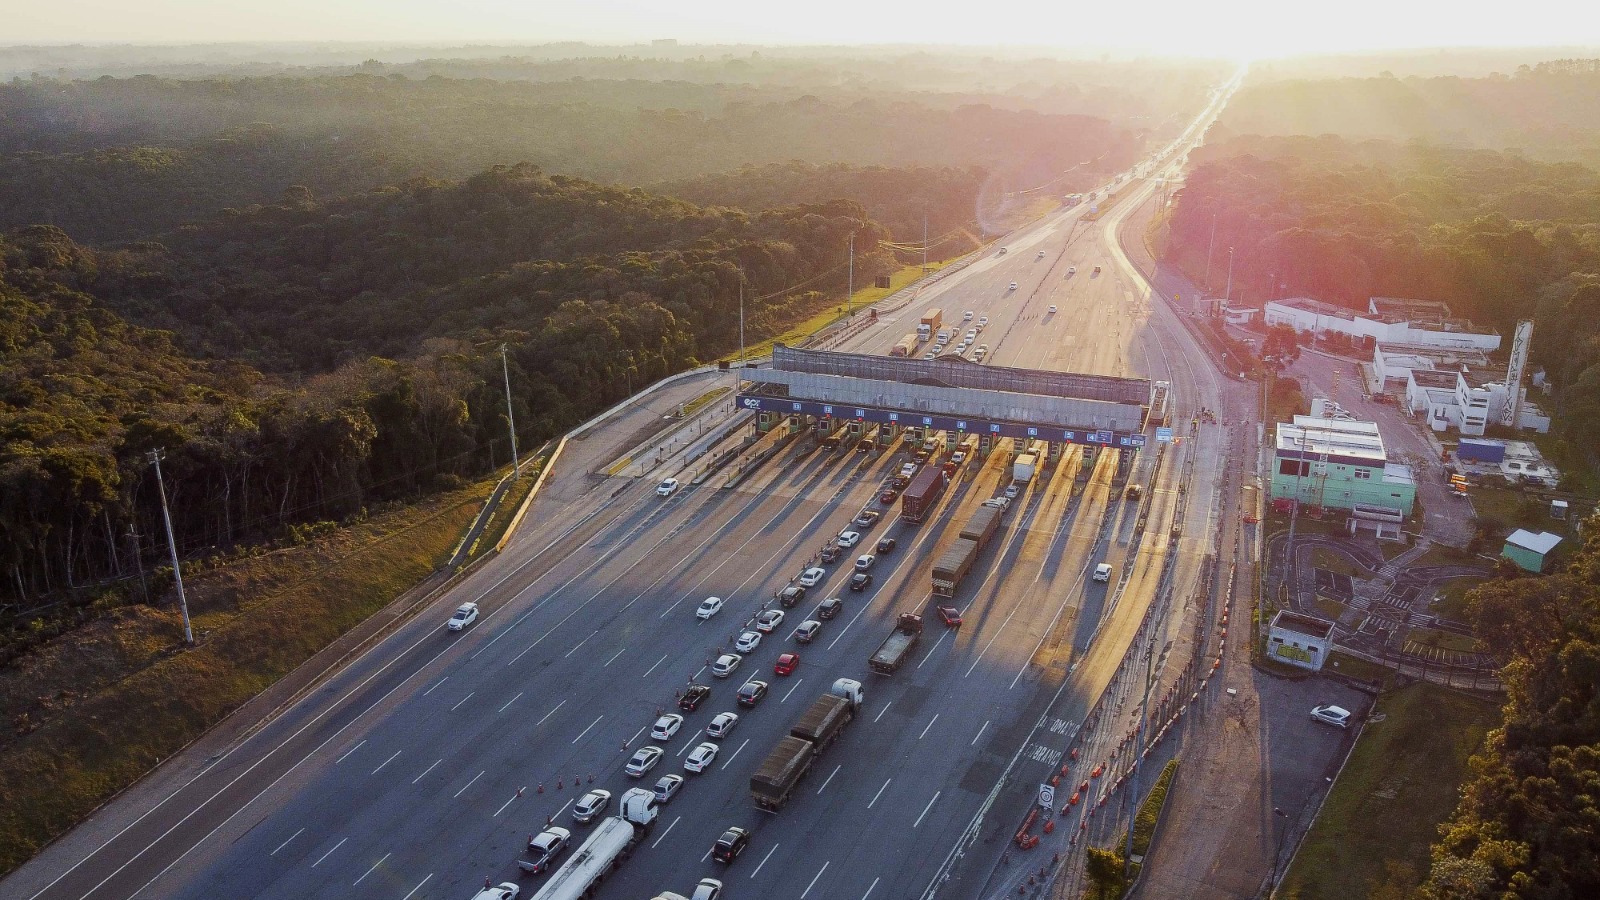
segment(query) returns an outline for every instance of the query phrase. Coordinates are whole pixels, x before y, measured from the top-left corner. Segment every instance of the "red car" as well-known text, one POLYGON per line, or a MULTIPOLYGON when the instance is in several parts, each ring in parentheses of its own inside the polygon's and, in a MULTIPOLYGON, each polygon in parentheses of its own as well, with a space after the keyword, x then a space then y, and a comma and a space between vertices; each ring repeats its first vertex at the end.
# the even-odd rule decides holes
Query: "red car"
POLYGON ((778 658, 775 664, 774 671, 776 675, 785 676, 792 674, 796 669, 800 662, 800 658, 798 654, 790 652, 781 654, 778 658))
POLYGON ((962 623, 962 618, 961 613, 957 608, 950 606, 938 606, 938 614, 946 627, 955 628, 959 627, 962 623))

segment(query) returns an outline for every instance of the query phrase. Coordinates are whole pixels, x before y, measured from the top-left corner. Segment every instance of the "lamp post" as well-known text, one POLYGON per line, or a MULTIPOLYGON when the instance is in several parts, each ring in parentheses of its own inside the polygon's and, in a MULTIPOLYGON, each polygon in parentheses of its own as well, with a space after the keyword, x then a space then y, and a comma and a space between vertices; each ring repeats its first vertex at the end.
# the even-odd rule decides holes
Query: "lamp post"
POLYGON ((504 380, 507 406, 507 413, 511 450, 513 458, 513 481, 520 479, 520 458, 517 446, 512 405, 512 398, 510 389, 507 356, 508 349, 506 344, 502 343, 499 348, 502 359, 503 376, 504 380))
POLYGON ((163 517, 174 574, 183 626, 185 644, 192 647, 194 642, 181 571, 181 567, 176 548, 174 535, 164 489, 164 482, 160 466, 162 451, 158 449, 150 451, 149 458, 154 466, 158 481, 158 491, 160 498, 163 517))
POLYGON ((1208 292, 1212 289, 1209 278, 1214 250, 1217 215, 1214 211, 1212 219, 1204 279, 1204 290, 1208 292))
POLYGON ((1233 271, 1234 253, 1234 249, 1231 245, 1228 249, 1228 269, 1224 300, 1226 305, 1230 304, 1231 300, 1231 286, 1233 271))
POLYGON ((1270 899, 1278 884, 1280 863, 1282 847, 1288 831, 1287 815, 1280 807, 1273 807, 1274 823, 1278 832, 1267 893, 1270 899))
POLYGON ((847 283, 847 312, 848 316, 853 316, 853 241, 854 235, 852 231, 849 240, 849 257, 847 283))

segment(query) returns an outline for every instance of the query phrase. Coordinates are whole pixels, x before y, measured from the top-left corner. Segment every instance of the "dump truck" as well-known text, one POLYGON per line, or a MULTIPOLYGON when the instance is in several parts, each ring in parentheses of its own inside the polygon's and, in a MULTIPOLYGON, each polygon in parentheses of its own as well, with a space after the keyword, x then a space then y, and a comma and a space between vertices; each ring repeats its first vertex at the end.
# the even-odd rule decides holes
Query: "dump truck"
POLYGON ((916 334, 919 342, 927 342, 942 325, 942 310, 938 308, 927 310, 920 319, 916 334))
POLYGON ((938 464, 937 457, 932 457, 927 463, 915 476, 901 498, 902 505, 900 517, 901 521, 909 523, 920 523, 929 510, 933 507, 947 484, 948 477, 938 464))
POLYGON ((911 613, 902 613, 897 620, 895 629, 880 646, 870 659, 868 664, 872 671, 885 675, 894 674, 907 659, 920 640, 922 629, 922 616, 911 613))
POLYGON ((643 788, 632 788, 622 795, 619 815, 603 819, 585 841, 549 879, 530 900, 580 900, 621 864, 652 828, 658 815, 654 792, 643 788))
POLYGON ((936 561, 932 569, 932 591, 935 595, 947 597, 954 596, 956 589, 977 558, 980 549, 976 541, 963 537, 956 540, 936 561))
POLYGON ((917 334, 909 333, 900 339, 890 350, 888 355, 892 357, 909 357, 915 350, 919 343, 917 334))
POLYGON ((864 696, 861 682, 851 679, 836 679, 828 693, 819 696, 766 758, 750 779, 751 796, 756 806, 774 813, 783 807, 800 781, 817 759, 839 736, 861 706, 864 696))

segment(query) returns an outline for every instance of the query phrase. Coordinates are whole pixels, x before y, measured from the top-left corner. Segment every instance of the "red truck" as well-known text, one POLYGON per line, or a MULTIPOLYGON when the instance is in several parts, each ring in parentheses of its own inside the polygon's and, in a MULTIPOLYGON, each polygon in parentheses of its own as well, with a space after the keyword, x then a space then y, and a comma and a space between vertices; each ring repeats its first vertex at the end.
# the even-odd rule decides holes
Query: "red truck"
POLYGON ((913 479, 901 497, 902 507, 900 517, 901 521, 914 524, 921 522, 928 511, 934 506, 948 483, 948 476, 934 458, 930 460, 913 479))

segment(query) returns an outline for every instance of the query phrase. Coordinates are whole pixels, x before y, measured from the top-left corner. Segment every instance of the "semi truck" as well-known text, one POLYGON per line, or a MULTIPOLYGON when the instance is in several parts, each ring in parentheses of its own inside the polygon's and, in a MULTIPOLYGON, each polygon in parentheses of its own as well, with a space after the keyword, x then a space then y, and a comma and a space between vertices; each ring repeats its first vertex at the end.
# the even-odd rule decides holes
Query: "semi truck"
POLYGON ((658 816, 655 796, 651 790, 634 787, 623 794, 619 811, 621 815, 603 819, 585 841, 530 900, 578 900, 587 896, 602 880, 619 866, 651 830, 658 816))
POLYGON ((1004 512, 1004 508, 984 506, 980 506, 973 514, 959 534, 961 538, 973 540, 980 549, 986 546, 997 530, 1004 512))
POLYGON ((962 529, 957 540, 936 560, 932 570, 932 591, 936 596, 952 597, 963 578, 975 563, 979 554, 987 545, 997 530, 1004 512, 1002 507, 980 506, 962 529))
POLYGON ((818 697, 766 758, 750 779, 751 795, 756 807, 775 813, 784 806, 798 784, 820 755, 836 740, 859 709, 865 697, 860 681, 842 678, 836 680, 828 692, 818 697))
POLYGON ((927 342, 942 325, 942 310, 937 308, 926 311, 920 319, 916 335, 919 342, 927 342))
POLYGON ((1013 463, 1012 479, 1014 483, 1025 484, 1031 481, 1036 473, 1038 459, 1034 454, 1025 453, 1017 456, 1013 463))
POLYGON ((914 524, 921 522, 929 510, 934 506, 945 487, 948 479, 946 474, 938 464, 938 457, 932 457, 910 483, 901 498, 902 506, 900 517, 901 521, 914 524))
POLYGON ((894 357, 909 357, 918 345, 919 341, 917 334, 907 334, 894 345, 889 352, 889 356, 894 357))
POLYGON ((874 672, 885 675, 892 675, 905 662, 920 640, 922 629, 922 616, 911 613, 902 613, 897 620, 895 629, 881 645, 869 660, 869 668, 874 672))

